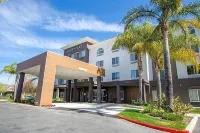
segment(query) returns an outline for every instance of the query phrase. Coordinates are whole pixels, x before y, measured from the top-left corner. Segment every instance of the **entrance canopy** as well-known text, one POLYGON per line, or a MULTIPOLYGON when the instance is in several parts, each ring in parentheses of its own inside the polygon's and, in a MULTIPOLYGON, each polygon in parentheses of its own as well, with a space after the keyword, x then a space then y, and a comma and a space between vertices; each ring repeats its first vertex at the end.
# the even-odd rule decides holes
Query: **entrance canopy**
POLYGON ((52 71, 54 69, 56 70, 55 77, 55 78, 68 80, 79 79, 87 79, 90 77, 105 76, 105 70, 96 66, 80 61, 74 59, 58 54, 51 52, 50 53, 49 51, 34 57, 30 59, 18 64, 17 67, 17 71, 20 72, 24 72, 24 73, 33 75, 38 76, 40 75, 40 70, 42 66, 50 67, 48 71, 52 71))
MULTIPOLYGON (((53 91, 55 78, 68 80, 79 79, 87 79, 91 77, 105 76, 105 70, 96 66, 80 61, 58 54, 51 52, 48 51, 25 61, 18 64, 17 67, 17 72, 20 72, 22 76, 24 73, 29 74, 31 74, 39 77, 36 95, 35 102, 36 105, 47 105, 52 103, 52 101, 53 91)), ((24 83, 19 83, 22 84, 24 83)))

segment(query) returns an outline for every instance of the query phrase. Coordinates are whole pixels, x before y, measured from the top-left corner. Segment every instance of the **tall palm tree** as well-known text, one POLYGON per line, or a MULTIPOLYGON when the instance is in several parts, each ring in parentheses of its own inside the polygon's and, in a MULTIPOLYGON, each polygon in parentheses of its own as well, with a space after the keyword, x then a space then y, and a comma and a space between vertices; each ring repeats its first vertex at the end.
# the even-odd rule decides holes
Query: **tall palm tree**
MULTIPOLYGON (((184 64, 190 63, 196 66, 197 69, 199 67, 197 57, 198 59, 198 56, 192 48, 191 50, 191 44, 196 44, 194 45, 200 46, 200 39, 195 36, 191 35, 188 35, 188 37, 190 41, 188 43, 185 39, 184 35, 182 34, 174 36, 170 36, 169 41, 169 47, 171 58, 172 60, 181 62, 186 63, 184 64)), ((155 40, 149 44, 149 41, 147 46, 145 46, 146 50, 150 56, 154 64, 154 68, 156 73, 157 81, 158 100, 158 104, 160 107, 161 93, 162 93, 161 88, 161 82, 160 73, 164 66, 164 56, 162 51, 163 47, 161 40, 155 40)))
POLYGON ((4 73, 9 74, 8 80, 13 76, 15 76, 14 91, 14 97, 15 99, 16 89, 17 84, 19 77, 19 72, 18 74, 16 70, 17 66, 17 63, 13 63, 13 64, 5 66, 3 70, 0 71, 0 74, 4 73))
POLYGON ((112 49, 115 49, 120 47, 123 48, 127 49, 129 53, 135 53, 137 56, 138 69, 139 77, 139 102, 141 103, 143 102, 142 97, 142 75, 143 69, 142 60, 142 56, 145 51, 144 46, 144 44, 148 39, 149 34, 151 34, 153 27, 148 25, 151 23, 147 22, 143 24, 138 26, 130 25, 127 28, 122 34, 118 35, 114 45, 113 45, 112 49))
POLYGON ((194 2, 187 5, 183 5, 181 0, 150 0, 150 4, 147 6, 141 6, 131 9, 133 10, 128 11, 127 15, 122 19, 122 23, 124 23, 126 28, 131 22, 140 21, 144 19, 149 19, 154 20, 158 22, 158 25, 156 26, 155 33, 159 28, 162 32, 162 39, 164 55, 164 61, 165 79, 165 83, 166 97, 169 111, 173 111, 173 88, 172 77, 170 60, 168 32, 168 28, 171 26, 175 26, 182 29, 185 32, 188 26, 200 27, 199 25, 200 15, 200 2, 194 2), (192 17, 198 19, 196 20, 182 20, 189 17, 192 17))

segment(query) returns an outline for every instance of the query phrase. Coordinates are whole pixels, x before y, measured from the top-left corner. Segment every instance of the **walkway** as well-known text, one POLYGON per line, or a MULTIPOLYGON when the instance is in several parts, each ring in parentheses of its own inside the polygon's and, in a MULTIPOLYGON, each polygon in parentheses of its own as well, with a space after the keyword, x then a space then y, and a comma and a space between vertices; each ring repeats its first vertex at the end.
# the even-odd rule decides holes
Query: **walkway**
POLYGON ((82 111, 90 112, 94 113, 98 113, 102 115, 113 115, 117 114, 126 109, 141 109, 141 107, 133 106, 129 107, 129 106, 122 105, 110 103, 99 104, 93 103, 52 103, 57 106, 55 107, 61 109, 65 110, 63 109, 68 109, 82 111))

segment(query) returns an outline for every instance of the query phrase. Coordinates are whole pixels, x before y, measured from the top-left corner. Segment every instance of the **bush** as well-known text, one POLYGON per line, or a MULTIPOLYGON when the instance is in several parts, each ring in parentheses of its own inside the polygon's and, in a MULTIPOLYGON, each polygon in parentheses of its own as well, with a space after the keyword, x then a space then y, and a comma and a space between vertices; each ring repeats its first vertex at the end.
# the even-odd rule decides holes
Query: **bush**
POLYGON ((133 100, 132 100, 131 104, 138 106, 143 106, 141 105, 148 106, 148 105, 147 101, 146 103, 141 103, 137 101, 133 100))
MULTIPOLYGON (((179 95, 178 97, 174 97, 173 99, 174 113, 177 114, 184 115, 184 114, 189 112, 192 108, 192 105, 188 104, 185 104, 181 102, 180 101, 179 95)), ((168 111, 167 108, 167 103, 165 94, 162 94, 161 100, 161 104, 160 104, 162 109, 163 109, 167 112, 168 111)))
POLYGON ((164 112, 166 112, 162 109, 153 109, 150 113, 151 116, 158 117, 162 117, 164 112))
POLYGON ((174 99, 174 113, 182 115, 186 115, 184 114, 187 113, 192 109, 192 105, 188 104, 185 104, 181 102, 180 101, 179 99, 181 98, 177 97, 175 98, 174 99))
POLYGON ((167 120, 176 121, 182 121, 184 117, 184 115, 180 115, 171 113, 163 113, 162 118, 167 120))
POLYGON ((153 109, 158 107, 155 106, 155 104, 149 104, 148 106, 144 107, 143 111, 141 112, 145 113, 149 113, 152 112, 153 109))

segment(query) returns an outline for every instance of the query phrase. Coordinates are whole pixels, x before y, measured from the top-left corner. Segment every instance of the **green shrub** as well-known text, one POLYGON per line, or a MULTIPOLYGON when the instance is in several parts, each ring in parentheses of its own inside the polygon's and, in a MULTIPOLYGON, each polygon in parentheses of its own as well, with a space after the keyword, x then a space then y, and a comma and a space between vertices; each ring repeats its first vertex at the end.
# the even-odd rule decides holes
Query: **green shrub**
MULTIPOLYGON (((174 113, 177 114, 184 115, 184 114, 189 112, 192 108, 192 105, 188 104, 185 104, 181 102, 180 101, 179 95, 178 97, 174 97, 173 99, 174 113)), ((165 94, 162 94, 161 101, 161 105, 160 103, 162 110, 163 108, 166 112, 167 110, 167 103, 165 94)))
POLYGON ((147 106, 145 106, 142 112, 144 113, 148 113, 152 112, 153 109, 158 107, 155 106, 155 104, 150 104, 147 106))
POLYGON ((162 118, 167 120, 176 121, 182 121, 184 117, 184 115, 180 115, 171 113, 163 113, 162 118))
POLYGON ((158 117, 162 117, 162 116, 164 112, 164 110, 162 109, 155 109, 157 108, 153 109, 150 113, 151 116, 158 117))
POLYGON ((132 99, 131 104, 138 106, 143 106, 141 105, 147 106, 148 105, 147 101, 146 103, 141 103, 138 101, 133 100, 132 99))
POLYGON ((174 113, 178 114, 185 115, 185 113, 187 113, 192 109, 192 105, 188 104, 185 104, 181 102, 180 101, 179 99, 181 98, 177 97, 175 98, 174 99, 174 104, 173 102, 174 106, 174 113))

